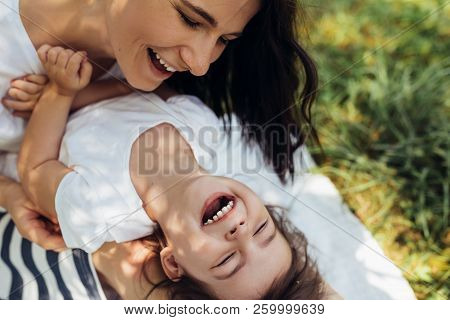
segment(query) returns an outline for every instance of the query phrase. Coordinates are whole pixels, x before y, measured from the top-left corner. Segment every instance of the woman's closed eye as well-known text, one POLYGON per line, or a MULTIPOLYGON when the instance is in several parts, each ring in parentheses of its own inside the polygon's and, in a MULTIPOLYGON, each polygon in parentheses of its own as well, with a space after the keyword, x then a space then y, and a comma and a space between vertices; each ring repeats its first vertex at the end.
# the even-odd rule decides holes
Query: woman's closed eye
MULTIPOLYGON (((189 27, 189 28, 194 29, 194 30, 200 28, 202 24, 196 21, 189 17, 181 10, 177 8, 176 9, 183 23, 189 27)), ((220 37, 219 40, 223 45, 227 45, 231 40, 224 37, 220 37)))
POLYGON ((177 9, 177 11, 183 22, 188 26, 193 29, 195 29, 202 25, 200 24, 202 23, 197 22, 190 18, 179 9, 177 9))

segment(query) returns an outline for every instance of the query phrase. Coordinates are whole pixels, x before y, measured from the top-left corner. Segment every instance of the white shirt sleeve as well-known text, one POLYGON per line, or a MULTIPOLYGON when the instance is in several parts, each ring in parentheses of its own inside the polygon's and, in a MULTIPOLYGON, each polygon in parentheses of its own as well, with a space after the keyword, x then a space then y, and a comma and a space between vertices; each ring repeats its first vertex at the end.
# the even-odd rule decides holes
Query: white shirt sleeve
POLYGON ((58 187, 55 199, 55 207, 64 240, 68 248, 80 248, 88 252, 92 252, 96 250, 105 242, 110 238, 106 224, 105 218, 100 210, 98 210, 101 201, 96 189, 96 184, 92 184, 77 171, 72 171, 65 176, 58 187))
POLYGON ((89 252, 95 252, 103 243, 114 241, 119 243, 138 239, 152 233, 155 224, 149 218, 141 204, 132 209, 115 187, 100 175, 80 166, 73 166, 74 170, 65 176, 58 187, 55 199, 55 206, 64 241, 69 248, 79 248, 89 252))

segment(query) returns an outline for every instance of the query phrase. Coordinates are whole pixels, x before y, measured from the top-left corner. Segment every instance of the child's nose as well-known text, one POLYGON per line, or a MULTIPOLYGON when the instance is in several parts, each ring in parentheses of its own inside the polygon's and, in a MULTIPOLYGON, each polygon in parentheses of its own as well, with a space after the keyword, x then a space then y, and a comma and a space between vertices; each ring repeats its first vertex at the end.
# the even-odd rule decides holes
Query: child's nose
POLYGON ((233 240, 237 239, 246 233, 247 227, 247 223, 245 219, 241 217, 240 219, 236 219, 230 227, 226 235, 227 240, 233 240))

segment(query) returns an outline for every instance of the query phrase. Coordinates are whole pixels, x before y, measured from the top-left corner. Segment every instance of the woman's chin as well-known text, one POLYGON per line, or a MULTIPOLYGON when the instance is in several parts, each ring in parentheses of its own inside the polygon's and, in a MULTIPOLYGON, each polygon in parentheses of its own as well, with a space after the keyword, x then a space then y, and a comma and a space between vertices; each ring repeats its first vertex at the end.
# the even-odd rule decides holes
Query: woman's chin
POLYGON ((148 77, 127 77, 127 80, 130 85, 134 88, 140 90, 148 92, 153 91, 159 87, 163 81, 154 79, 148 79, 148 77))

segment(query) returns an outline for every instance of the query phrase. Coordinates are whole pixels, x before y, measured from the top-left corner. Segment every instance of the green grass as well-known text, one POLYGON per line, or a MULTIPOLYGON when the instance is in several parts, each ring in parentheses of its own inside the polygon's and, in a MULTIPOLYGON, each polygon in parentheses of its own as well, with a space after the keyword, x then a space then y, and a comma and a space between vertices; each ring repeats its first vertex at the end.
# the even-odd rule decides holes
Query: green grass
POLYGON ((309 1, 305 2, 309 15, 309 39, 305 41, 318 65, 321 81, 318 102, 315 107, 314 118, 326 155, 323 159, 317 149, 312 148, 314 156, 320 165, 319 171, 332 179, 354 212, 372 232, 390 258, 399 266, 420 299, 448 299, 450 295, 450 230, 449 226, 450 190, 450 20, 450 5, 443 5, 448 1, 430 0, 399 0, 395 1, 363 0, 309 1))

